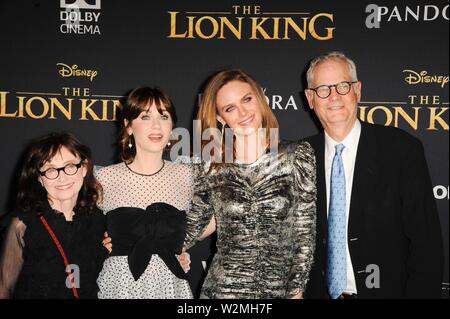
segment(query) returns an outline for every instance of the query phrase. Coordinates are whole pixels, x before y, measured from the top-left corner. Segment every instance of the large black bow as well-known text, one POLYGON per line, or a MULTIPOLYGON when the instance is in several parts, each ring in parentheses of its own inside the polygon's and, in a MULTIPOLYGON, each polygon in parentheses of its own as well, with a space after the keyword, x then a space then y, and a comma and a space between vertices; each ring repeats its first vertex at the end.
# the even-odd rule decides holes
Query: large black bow
POLYGON ((128 255, 128 261, 131 272, 135 280, 138 280, 147 267, 153 254, 157 254, 164 262, 174 275, 181 279, 187 279, 186 275, 179 263, 176 254, 181 254, 186 232, 186 212, 178 209, 166 203, 154 203, 144 210, 139 208, 129 207, 124 207, 118 208, 108 213, 108 230, 113 242, 113 255, 128 255))

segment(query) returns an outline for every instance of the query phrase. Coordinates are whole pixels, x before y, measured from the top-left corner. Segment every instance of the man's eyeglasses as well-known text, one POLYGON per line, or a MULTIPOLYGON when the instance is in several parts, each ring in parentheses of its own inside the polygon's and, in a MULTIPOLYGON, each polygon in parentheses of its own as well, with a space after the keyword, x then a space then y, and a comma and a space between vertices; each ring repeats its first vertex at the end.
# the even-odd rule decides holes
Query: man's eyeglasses
POLYGON ((332 85, 322 85, 315 88, 307 88, 310 90, 314 91, 317 95, 319 97, 323 99, 327 98, 330 96, 332 87, 335 87, 337 93, 341 95, 345 95, 348 94, 351 88, 351 85, 357 83, 357 81, 345 81, 332 85))
POLYGON ((50 168, 44 171, 39 172, 41 176, 45 176, 47 178, 51 180, 57 179, 59 177, 60 171, 64 171, 65 174, 70 176, 76 174, 78 170, 82 165, 82 160, 80 163, 76 164, 71 163, 66 165, 66 166, 58 168, 50 168))

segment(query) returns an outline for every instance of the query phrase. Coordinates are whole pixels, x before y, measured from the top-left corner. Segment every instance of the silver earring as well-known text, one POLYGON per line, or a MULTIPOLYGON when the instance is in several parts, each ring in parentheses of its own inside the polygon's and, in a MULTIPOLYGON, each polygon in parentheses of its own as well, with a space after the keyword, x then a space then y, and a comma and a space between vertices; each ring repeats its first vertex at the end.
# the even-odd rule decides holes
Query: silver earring
POLYGON ((128 148, 130 148, 131 149, 133 145, 131 141, 131 136, 133 135, 129 135, 129 139, 128 148))
POLYGON ((170 141, 167 143, 167 147, 170 147, 171 146, 171 142, 170 141))

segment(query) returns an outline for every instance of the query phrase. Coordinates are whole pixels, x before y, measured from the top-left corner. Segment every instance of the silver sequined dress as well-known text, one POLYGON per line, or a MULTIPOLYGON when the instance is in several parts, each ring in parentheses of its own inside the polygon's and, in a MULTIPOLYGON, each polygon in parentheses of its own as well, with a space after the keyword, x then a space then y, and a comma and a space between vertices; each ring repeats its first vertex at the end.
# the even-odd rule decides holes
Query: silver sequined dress
POLYGON ((209 167, 208 163, 198 162, 194 165, 194 196, 188 219, 186 243, 188 247, 192 246, 203 232, 211 219, 216 217, 217 250, 209 269, 201 293, 201 298, 287 298, 305 289, 313 258, 315 238, 316 191, 315 184, 315 159, 313 150, 308 143, 280 142, 277 154, 267 153, 251 164, 227 164, 219 170, 214 169, 208 173, 209 167))

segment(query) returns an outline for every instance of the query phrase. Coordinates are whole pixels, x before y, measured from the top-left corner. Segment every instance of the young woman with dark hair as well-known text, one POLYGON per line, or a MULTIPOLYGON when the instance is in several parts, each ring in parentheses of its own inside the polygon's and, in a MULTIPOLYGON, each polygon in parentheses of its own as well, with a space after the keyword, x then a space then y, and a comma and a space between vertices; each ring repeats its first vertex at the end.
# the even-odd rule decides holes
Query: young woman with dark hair
POLYGON ((181 255, 186 228, 186 215, 192 195, 192 179, 190 167, 164 160, 162 156, 170 138, 176 119, 175 110, 170 100, 162 90, 157 88, 141 87, 132 91, 128 97, 123 109, 123 128, 120 142, 122 162, 117 164, 102 168, 95 173, 104 189, 104 199, 100 207, 107 216, 108 233, 112 240, 112 254, 105 262, 98 280, 100 289, 99 298, 148 299, 176 298, 181 299, 192 298, 192 293, 184 271, 180 265, 177 255, 181 255))

